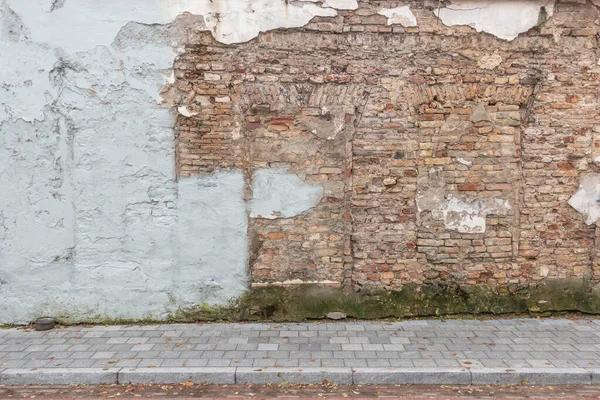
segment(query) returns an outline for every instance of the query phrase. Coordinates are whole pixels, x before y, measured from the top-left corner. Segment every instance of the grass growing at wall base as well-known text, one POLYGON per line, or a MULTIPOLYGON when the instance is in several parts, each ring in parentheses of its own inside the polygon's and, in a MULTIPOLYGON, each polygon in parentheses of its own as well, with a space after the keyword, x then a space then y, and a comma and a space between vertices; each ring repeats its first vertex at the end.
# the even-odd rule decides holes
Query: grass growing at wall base
POLYGON ((207 321, 301 321, 323 318, 328 312, 341 311, 351 318, 368 319, 395 317, 399 318, 452 315, 457 314, 488 314, 527 313, 536 314, 552 312, 575 311, 590 314, 600 314, 600 286, 590 281, 582 280, 551 280, 539 285, 510 290, 493 286, 427 285, 405 285, 401 291, 377 291, 354 293, 350 295, 344 295, 341 289, 321 287, 313 285, 300 285, 293 287, 265 287, 252 289, 226 307, 201 305, 203 306, 180 310, 169 317, 169 321, 178 322, 207 321))

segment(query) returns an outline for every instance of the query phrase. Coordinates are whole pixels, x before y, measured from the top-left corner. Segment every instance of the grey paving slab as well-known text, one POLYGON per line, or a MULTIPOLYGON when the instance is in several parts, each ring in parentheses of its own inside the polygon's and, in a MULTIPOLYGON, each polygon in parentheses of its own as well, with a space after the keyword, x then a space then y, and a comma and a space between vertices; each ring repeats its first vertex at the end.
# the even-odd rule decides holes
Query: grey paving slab
POLYGON ((491 384, 507 384, 518 385, 522 384, 537 385, 561 385, 584 384, 591 384, 592 380, 590 371, 580 368, 517 368, 513 369, 507 368, 473 368, 471 371, 473 385, 491 384))
POLYGON ((118 382, 117 377, 120 368, 110 368, 106 369, 100 368, 41 368, 36 370, 28 369, 6 369, 0 373, 0 384, 7 385, 31 385, 35 384, 56 385, 79 384, 114 384, 118 382))
POLYGON ((238 368, 236 374, 236 383, 241 384, 258 384, 275 383, 308 384, 322 384, 324 380, 337 384, 352 384, 353 380, 351 368, 322 367, 324 368, 238 368))
MULTIPOLYGON (((23 369, 108 368, 121 367, 125 369, 192 368, 212 367, 219 368, 253 367, 266 368, 367 368, 388 370, 392 368, 435 369, 444 374, 456 367, 489 372, 489 379, 518 379, 515 374, 507 374, 507 368, 531 371, 542 370, 558 384, 564 376, 577 381, 582 369, 600 371, 600 323, 594 320, 575 321, 567 319, 540 320, 532 319, 487 321, 429 320, 391 322, 387 321, 326 323, 267 324, 176 324, 120 326, 68 327, 45 332, 29 332, 17 329, 0 329, 0 367, 6 370, 23 369)), ((532 374, 536 380, 542 375, 532 374)), ((590 379, 596 372, 589 372, 590 379)))
POLYGON ((235 374, 236 368, 184 367, 174 367, 166 368, 160 367, 151 369, 143 368, 122 368, 118 374, 118 384, 175 384, 190 381, 197 383, 222 384, 235 384, 235 374))
POLYGON ((384 384, 388 385, 399 384, 462 384, 467 385, 471 384, 471 375, 468 369, 464 368, 367 368, 355 368, 353 374, 353 380, 354 384, 384 384))

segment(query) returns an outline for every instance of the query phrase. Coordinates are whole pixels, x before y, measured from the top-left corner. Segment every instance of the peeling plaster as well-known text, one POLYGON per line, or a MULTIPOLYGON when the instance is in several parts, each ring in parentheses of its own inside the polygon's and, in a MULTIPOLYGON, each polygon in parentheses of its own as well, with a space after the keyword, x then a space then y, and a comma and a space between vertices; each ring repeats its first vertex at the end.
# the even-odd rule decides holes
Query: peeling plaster
MULTIPOLYGON (((174 165, 173 118, 167 93, 163 104, 160 94, 164 85, 174 83, 173 62, 191 31, 210 31, 216 39, 226 44, 247 41, 270 29, 305 26, 314 16, 337 16, 337 9, 356 9, 356 0, 332 0, 322 6, 320 2, 273 0, 168 0, 164 1, 2 0, 0 6, 0 65, 3 72, 0 98, 0 182, 0 262, 1 288, 0 323, 25 323, 45 314, 76 322, 92 318, 163 319, 176 310, 204 303, 224 304, 247 289, 247 224, 250 204, 244 203, 244 179, 240 171, 222 172, 199 178, 176 179, 174 165)), ((304 184, 298 176, 281 172, 257 171, 254 204, 257 213, 270 217, 295 215, 313 207, 321 199, 323 187, 304 184), (270 184, 278 187, 273 196, 259 195, 270 184)), ((187 117, 194 114, 184 106, 174 110, 187 117)))
POLYGON ((594 173, 592 174, 584 175, 580 183, 579 189, 569 200, 568 204, 584 216, 586 225, 591 225, 597 222, 600 217, 600 174, 594 173))
POLYGON ((252 199, 250 203, 250 216, 254 218, 265 218, 269 219, 293 217, 314 207, 319 203, 323 196, 324 190, 323 185, 311 185, 306 183, 299 177, 295 174, 283 170, 259 169, 254 172, 252 179, 252 199))
POLYGON ((387 25, 399 24, 405 27, 410 27, 417 26, 417 21, 409 6, 404 6, 402 7, 383 9, 379 10, 377 14, 383 15, 387 17, 387 25))
POLYGON ((544 14, 542 7, 545 11, 545 18, 552 17, 554 10, 554 0, 501 0, 497 1, 463 0, 456 0, 447 6, 435 10, 436 15, 446 26, 463 25, 472 27, 478 32, 484 31, 504 40, 510 41, 514 39, 521 33, 522 34, 540 23, 540 14, 544 14))
POLYGON ((486 230, 486 216, 492 214, 503 215, 507 215, 511 208, 510 203, 506 200, 494 198, 490 199, 479 199, 467 196, 443 195, 439 189, 431 189, 417 198, 417 205, 419 212, 430 211, 434 219, 443 221, 446 228, 452 230, 462 233, 484 233, 486 230))
POLYGON ((323 0, 324 6, 325 4, 328 8, 329 7, 341 10, 354 10, 358 8, 358 5, 357 0, 323 0))
POLYGON ((194 116, 198 114, 197 112, 190 112, 187 108, 186 106, 182 106, 178 107, 178 113, 184 116, 185 117, 190 117, 194 116))

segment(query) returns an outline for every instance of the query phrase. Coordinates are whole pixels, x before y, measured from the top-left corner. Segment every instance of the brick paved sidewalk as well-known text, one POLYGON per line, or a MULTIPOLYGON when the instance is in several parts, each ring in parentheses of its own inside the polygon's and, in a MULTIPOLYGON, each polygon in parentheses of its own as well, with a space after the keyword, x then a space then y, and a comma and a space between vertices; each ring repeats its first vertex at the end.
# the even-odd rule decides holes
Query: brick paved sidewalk
POLYGON ((177 324, 118 326, 70 327, 41 332, 13 329, 0 330, 0 384, 141 383, 177 383, 185 381, 216 383, 320 383, 324 380, 342 384, 391 384, 402 383, 445 384, 600 384, 600 320, 537 319, 484 321, 432 320, 427 321, 260 324, 177 324))

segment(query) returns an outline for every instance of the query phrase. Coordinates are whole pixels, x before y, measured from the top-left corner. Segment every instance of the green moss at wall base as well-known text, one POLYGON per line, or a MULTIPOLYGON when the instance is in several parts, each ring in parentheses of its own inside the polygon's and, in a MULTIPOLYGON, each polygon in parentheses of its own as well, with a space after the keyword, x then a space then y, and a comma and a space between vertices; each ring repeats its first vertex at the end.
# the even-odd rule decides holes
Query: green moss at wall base
POLYGON ((252 289, 226 307, 204 305, 200 307, 180 310, 170 316, 169 320, 175 322, 208 321, 222 320, 233 321, 300 321, 323 318, 327 313, 335 311, 343 312, 349 317, 363 319, 417 317, 466 314, 540 313, 570 311, 576 311, 591 314, 600 314, 600 286, 589 281, 579 280, 552 280, 540 285, 511 290, 490 286, 430 285, 407 285, 400 291, 377 291, 356 293, 349 295, 344 295, 341 289, 304 285, 289 287, 266 287, 252 289))

